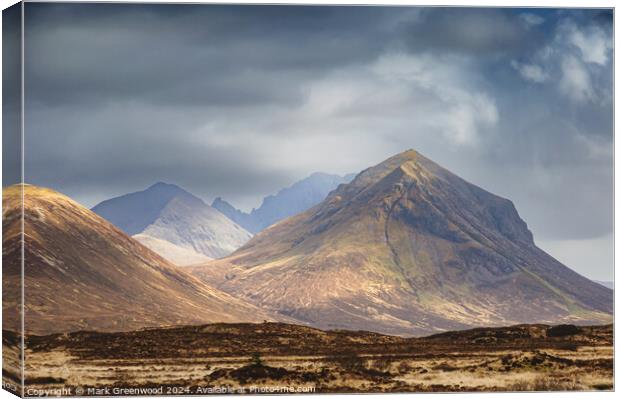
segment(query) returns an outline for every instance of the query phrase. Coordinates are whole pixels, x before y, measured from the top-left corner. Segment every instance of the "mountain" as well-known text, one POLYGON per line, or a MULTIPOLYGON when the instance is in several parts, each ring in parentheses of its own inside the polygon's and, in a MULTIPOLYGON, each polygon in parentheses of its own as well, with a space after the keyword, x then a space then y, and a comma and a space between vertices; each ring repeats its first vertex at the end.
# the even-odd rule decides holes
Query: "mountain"
POLYGON ((612 320, 613 292, 579 275, 536 247, 531 233, 511 202, 467 182, 411 149, 359 173, 351 183, 342 185, 315 207, 271 226, 260 233, 229 257, 191 268, 193 274, 225 291, 254 303, 262 308, 278 312, 318 328, 361 329, 400 335, 419 335, 474 326, 493 326, 523 323, 607 323, 612 320))
MULTIPOLYGON (((158 253, 170 260, 179 258, 179 249, 185 249, 192 253, 198 253, 210 258, 218 258, 229 254, 251 238, 251 234, 220 212, 188 192, 172 184, 156 183, 145 190, 125 195, 104 201, 92 208, 93 211, 106 219, 129 235, 136 236, 158 253), (156 245, 154 239, 160 240, 156 245), (169 242, 163 244, 161 240, 169 242)), ((180 258, 188 258, 186 253, 180 258)))
POLYGON ((593 280, 597 283, 603 286, 612 290, 614 289, 614 282, 612 281, 605 281, 593 280))
POLYGON ((92 208, 92 211, 106 219, 129 235, 134 235, 140 233, 157 219, 162 211, 170 201, 176 197, 194 199, 193 195, 175 185, 159 182, 142 191, 131 193, 103 201, 92 208))
MULTIPOLYGON (((24 197, 25 321, 26 333, 43 334, 87 329, 104 331, 123 330, 169 325, 203 323, 207 322, 260 321, 274 317, 245 302, 204 284, 131 238, 102 218, 62 194, 49 189, 24 184, 24 197)), ((3 237, 3 309, 6 315, 17 315, 10 310, 19 307, 21 267, 21 214, 20 185, 3 188, 3 228, 6 233, 3 237)))
POLYGON ((281 190, 276 194, 265 197, 260 207, 248 213, 243 212, 237 209, 229 203, 219 197, 213 201, 212 206, 252 233, 256 233, 273 224, 288 217, 304 211, 324 200, 328 194, 341 184, 350 182, 353 178, 354 174, 342 176, 323 173, 316 173, 288 187, 281 190))

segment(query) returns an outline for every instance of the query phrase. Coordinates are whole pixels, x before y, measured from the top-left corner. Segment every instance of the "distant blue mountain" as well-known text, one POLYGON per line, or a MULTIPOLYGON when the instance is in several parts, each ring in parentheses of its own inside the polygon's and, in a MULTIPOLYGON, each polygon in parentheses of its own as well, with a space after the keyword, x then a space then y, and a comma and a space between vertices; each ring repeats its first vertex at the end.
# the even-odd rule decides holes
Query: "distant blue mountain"
POLYGON ((251 234, 232 220, 197 197, 175 185, 163 183, 156 183, 145 190, 106 200, 92 208, 93 211, 159 254, 177 264, 187 264, 201 259, 200 254, 210 258, 218 258, 228 255, 251 238, 251 234))
POLYGON ((612 281, 604 281, 592 280, 599 284, 603 286, 613 290, 614 288, 614 282, 612 281))
POLYGON ((203 201, 175 185, 159 182, 144 190, 124 195, 101 202, 91 209, 93 211, 113 224, 129 235, 134 235, 140 233, 157 219, 161 212, 172 199, 178 196, 183 197, 193 202, 201 202, 203 201))
POLYGON ((315 173, 291 186, 281 190, 276 194, 265 197, 260 207, 248 213, 239 210, 226 201, 219 197, 213 201, 212 206, 241 226, 252 233, 256 233, 273 224, 288 217, 304 211, 323 201, 331 191, 335 189, 341 184, 348 183, 354 178, 356 174, 350 174, 343 176, 321 173, 315 173))

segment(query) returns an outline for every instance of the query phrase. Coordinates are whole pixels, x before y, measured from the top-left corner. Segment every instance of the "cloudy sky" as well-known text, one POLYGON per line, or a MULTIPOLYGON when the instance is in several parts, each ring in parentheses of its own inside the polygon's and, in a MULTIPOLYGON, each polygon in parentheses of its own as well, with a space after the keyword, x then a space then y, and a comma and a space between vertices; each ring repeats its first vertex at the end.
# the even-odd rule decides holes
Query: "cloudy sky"
POLYGON ((259 205, 262 197, 317 171, 343 174, 358 171, 411 147, 466 179, 498 195, 511 199, 534 233, 537 243, 569 266, 593 279, 613 279, 612 206, 613 115, 612 106, 612 12, 607 10, 406 8, 398 7, 312 7, 79 4, 68 5, 27 3, 25 43, 26 71, 26 181, 52 187, 91 207, 105 198, 144 188, 159 180, 176 183, 209 201, 218 195, 246 210, 259 205))

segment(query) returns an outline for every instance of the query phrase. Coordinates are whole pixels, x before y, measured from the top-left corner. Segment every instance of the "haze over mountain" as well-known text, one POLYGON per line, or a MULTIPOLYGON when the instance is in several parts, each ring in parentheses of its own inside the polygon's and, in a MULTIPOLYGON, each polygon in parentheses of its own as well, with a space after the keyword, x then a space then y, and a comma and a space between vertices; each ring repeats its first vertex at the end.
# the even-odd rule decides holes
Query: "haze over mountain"
POLYGON ((360 329, 407 335, 418 335, 473 326, 507 325, 521 323, 605 323, 610 321, 613 303, 612 291, 579 275, 536 247, 531 233, 511 202, 467 182, 411 149, 359 173, 351 183, 342 185, 317 206, 267 228, 230 256, 190 269, 195 275, 238 297, 244 298, 262 308, 272 310, 320 328, 360 329))
MULTIPOLYGON (((131 238, 107 221, 62 194, 49 189, 24 184, 25 284, 25 327, 27 333, 43 334, 88 329, 108 331, 115 330, 131 330, 145 327, 212 322, 259 321, 273 318, 267 313, 199 281, 131 238)), ((4 253, 3 278, 3 310, 7 317, 19 317, 14 309, 19 307, 21 267, 21 218, 20 185, 3 188, 3 249, 4 253)), ((8 319, 6 325, 12 325, 19 321, 8 319)))
POLYGON ((341 184, 350 182, 356 174, 350 174, 343 176, 317 172, 302 180, 281 190, 276 194, 265 197, 260 207, 247 213, 237 209, 231 204, 219 197, 213 201, 212 206, 252 233, 256 233, 277 222, 288 217, 304 211, 324 200, 327 195, 341 184))
POLYGON ((143 191, 128 194, 104 201, 91 209, 95 212, 171 261, 186 264, 201 260, 199 254, 209 258, 218 258, 229 254, 250 239, 251 234, 217 210, 206 204, 200 199, 175 185, 163 183, 157 183, 143 191))
POLYGON ((176 245, 168 241, 145 234, 140 233, 131 237, 147 247, 178 266, 183 266, 195 264, 211 260, 212 258, 197 252, 191 249, 176 245))

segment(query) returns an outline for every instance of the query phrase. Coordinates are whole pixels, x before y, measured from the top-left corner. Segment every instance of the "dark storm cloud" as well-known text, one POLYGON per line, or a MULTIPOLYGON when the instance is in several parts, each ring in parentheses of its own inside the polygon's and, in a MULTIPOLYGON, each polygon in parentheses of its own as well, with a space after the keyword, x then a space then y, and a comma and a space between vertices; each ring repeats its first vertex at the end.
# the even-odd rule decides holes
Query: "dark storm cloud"
POLYGON ((2 181, 3 187, 17 183, 21 181, 21 115, 20 111, 21 105, 21 98, 20 94, 21 84, 21 5, 17 4, 3 11, 2 16, 2 33, 3 37, 2 60, 3 75, 2 88, 3 101, 2 106, 2 137, 3 155, 2 168, 3 172, 2 181))
POLYGON ((414 148, 477 185, 512 199, 538 239, 561 249, 606 237, 612 232, 612 13, 608 10, 410 8, 402 7, 334 7, 66 4, 27 4, 26 15, 26 115, 27 179, 36 184, 51 186, 89 205, 114 195, 143 188, 159 180, 180 184, 209 200, 218 195, 245 208, 259 205, 261 197, 317 171, 345 174, 365 168, 407 148, 414 148))
POLYGON ((294 83, 331 68, 351 63, 368 61, 377 55, 390 41, 383 23, 385 11, 360 8, 353 10, 336 7, 249 7, 156 5, 148 6, 127 6, 106 4, 78 5, 54 5, 33 4, 28 6, 26 31, 29 85, 32 91, 32 101, 77 103, 127 99, 176 105, 221 105, 274 102, 288 104, 301 96, 294 83))

